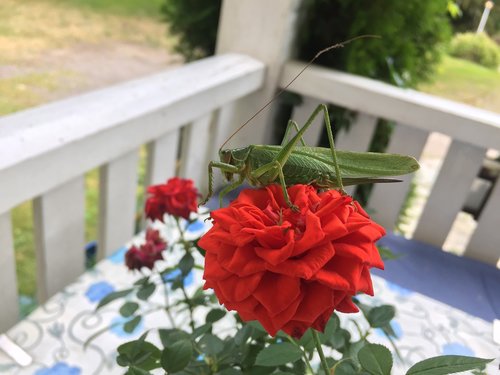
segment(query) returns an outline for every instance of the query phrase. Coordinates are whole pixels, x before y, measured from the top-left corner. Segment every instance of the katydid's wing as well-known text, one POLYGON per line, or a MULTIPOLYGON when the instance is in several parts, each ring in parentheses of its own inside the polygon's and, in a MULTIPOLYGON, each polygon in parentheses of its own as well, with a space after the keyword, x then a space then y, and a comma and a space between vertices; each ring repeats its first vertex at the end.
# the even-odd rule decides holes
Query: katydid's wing
MULTIPOLYGON (((378 179, 386 177, 404 175, 414 172, 419 169, 419 164, 413 157, 404 155, 383 153, 363 152, 355 152, 338 150, 336 153, 343 180, 347 182, 348 179, 356 179, 367 180, 378 179)), ((314 155, 323 162, 333 166, 332 158, 330 149, 317 147, 300 147, 296 149, 298 153, 305 152, 310 157, 314 155)))

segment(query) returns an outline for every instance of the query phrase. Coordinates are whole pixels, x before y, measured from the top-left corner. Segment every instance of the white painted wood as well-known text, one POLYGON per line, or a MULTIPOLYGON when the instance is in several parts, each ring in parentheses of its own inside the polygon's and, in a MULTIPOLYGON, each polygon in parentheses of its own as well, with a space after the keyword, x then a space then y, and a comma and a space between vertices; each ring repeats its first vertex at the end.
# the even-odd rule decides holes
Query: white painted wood
MULTIPOLYGON (((284 62, 290 57, 292 44, 297 28, 297 17, 300 0, 273 0, 271 6, 269 0, 227 0, 223 2, 219 24, 216 52, 218 54, 230 52, 244 53, 266 63, 266 77, 262 90, 236 103, 236 108, 232 122, 234 128, 242 124, 254 114, 276 94, 277 84, 284 62)), ((272 105, 257 117, 241 132, 231 142, 233 148, 253 144, 269 144, 272 138, 274 114, 272 105)))
POLYGON ((451 144, 440 171, 437 179, 431 191, 431 194, 427 201, 413 236, 413 238, 440 247, 442 247, 459 211, 460 212, 466 199, 473 181, 479 170, 486 152, 486 149, 475 146, 455 140, 451 144))
POLYGON ((11 221, 10 213, 0 214, 0 284, 2 287, 2 307, 0 310, 0 333, 6 331, 18 321, 19 317, 19 303, 18 298, 14 252, 11 221))
POLYGON ((179 143, 180 130, 174 130, 148 144, 148 156, 146 180, 146 186, 165 183, 167 179, 176 175, 176 168, 179 143))
POLYGON ((85 257, 84 248, 84 177, 80 176, 55 188, 34 200, 34 215, 37 270, 37 290, 39 302, 44 302, 55 293, 61 290, 84 272, 85 257))
POLYGON ((135 229, 136 207, 137 180, 138 178, 138 151, 134 151, 112 161, 100 168, 100 187, 99 202, 100 206, 99 221, 98 258, 99 260, 111 254, 125 244, 134 235, 135 229))
MULTIPOLYGON (((288 90, 301 94, 314 97, 320 100, 372 115, 376 117, 391 120, 431 132, 434 131, 449 135, 456 139, 484 148, 500 149, 500 114, 495 113, 408 89, 403 89, 377 81, 312 65, 291 86, 288 90)), ((287 83, 306 65, 301 62, 287 62, 285 66, 280 81, 281 88, 287 83)))
MULTIPOLYGON (((236 117, 237 107, 234 103, 230 103, 221 107, 220 109, 216 111, 213 123, 211 129, 211 135, 213 139, 213 147, 208 149, 208 160, 220 160, 219 154, 219 150, 224 143, 229 137, 234 128, 233 122, 236 117)), ((223 177, 221 171, 216 169, 214 172, 213 179, 214 191, 216 191, 227 183, 223 177)), ((227 146, 223 147, 227 149, 227 146)))
MULTIPOLYGON (((310 97, 303 97, 303 102, 299 105, 294 107, 293 112, 291 119, 298 123, 300 128, 304 125, 318 105, 323 104, 321 101, 310 97)), ((316 146, 319 144, 322 135, 325 128, 323 115, 322 114, 318 115, 311 126, 306 132, 303 137, 305 142, 308 146, 316 146)), ((293 131, 292 136, 295 134, 293 131)))
MULTIPOLYGON (((363 113, 358 113, 347 132, 344 128, 337 136, 335 142, 336 148, 343 150, 356 151, 367 151, 369 147, 376 128, 377 118, 363 113)), ((348 195, 354 195, 357 186, 348 186, 344 189, 348 195)))
POLYGON ((0 212, 5 212, 16 205, 55 187, 90 170, 180 127, 221 106, 255 91, 262 86, 264 78, 264 67, 262 63, 248 56, 229 54, 204 59, 167 72, 82 95, 4 117, 0 121, 0 212), (30 177, 35 183, 26 183, 26 176, 30 177))
POLYGON ((478 225, 466 249, 465 255, 470 257, 496 265, 500 257, 500 183, 497 181, 490 196, 487 204, 478 220, 478 225))
POLYGON ((368 151, 370 145, 377 125, 377 118, 363 113, 358 113, 355 119, 348 130, 343 129, 339 134, 335 142, 337 148, 342 150, 357 151, 363 152, 368 151))
MULTIPOLYGON (((393 229, 397 223, 400 211, 408 193, 413 174, 397 177, 403 182, 386 184, 375 184, 368 203, 371 213, 372 218, 382 226, 389 230, 393 229)), ((427 132, 401 124, 397 124, 394 130, 389 143, 387 151, 389 153, 404 154, 412 156, 418 160, 421 155, 426 143, 428 136, 427 132)))
POLYGON ((213 140, 211 134, 211 125, 213 117, 212 114, 207 114, 188 125, 183 129, 180 166, 179 173, 181 177, 188 178, 193 180, 198 191, 203 195, 207 194, 208 180, 208 175, 207 168, 209 161, 209 152, 213 147, 213 140))

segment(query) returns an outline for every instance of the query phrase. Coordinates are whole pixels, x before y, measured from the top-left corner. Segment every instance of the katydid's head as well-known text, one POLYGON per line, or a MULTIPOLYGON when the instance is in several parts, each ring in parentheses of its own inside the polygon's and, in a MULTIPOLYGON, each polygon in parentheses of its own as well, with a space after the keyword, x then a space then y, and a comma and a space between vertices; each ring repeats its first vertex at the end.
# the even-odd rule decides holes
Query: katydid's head
MULTIPOLYGON (((250 147, 243 147, 245 148, 219 150, 219 158, 222 163, 231 165, 236 167, 241 170, 243 170, 246 162, 248 158, 248 155, 250 151, 250 147)), ((229 180, 231 180, 234 173, 227 171, 223 171, 224 176, 229 180)))

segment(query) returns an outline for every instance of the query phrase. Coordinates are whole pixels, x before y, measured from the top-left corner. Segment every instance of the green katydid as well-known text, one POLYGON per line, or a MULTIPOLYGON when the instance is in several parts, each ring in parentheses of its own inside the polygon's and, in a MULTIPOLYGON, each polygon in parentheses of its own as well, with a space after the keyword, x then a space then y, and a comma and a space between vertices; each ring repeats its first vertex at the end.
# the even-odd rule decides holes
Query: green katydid
MULTIPOLYGON (((211 161, 208 167, 209 183, 207 196, 201 204, 205 204, 213 194, 213 169, 217 168, 221 170, 228 181, 232 180, 233 175, 240 175, 237 179, 222 190, 219 195, 219 200, 221 207, 223 196, 242 185, 245 180, 252 186, 264 186, 278 182, 281 185, 286 203, 292 208, 296 208, 291 202, 285 187, 296 184, 311 184, 323 189, 330 189, 335 188, 344 193, 343 186, 379 182, 397 182, 398 180, 386 178, 411 173, 419 169, 419 163, 412 157, 403 155, 366 152, 338 151, 335 147, 327 106, 321 103, 313 112, 301 129, 294 120, 289 120, 281 145, 254 145, 233 149, 221 149, 225 144, 219 149, 220 161, 211 161), (329 143, 329 148, 317 147, 308 147, 303 140, 303 136, 319 113, 323 112, 329 143), (295 128, 296 134, 288 140, 290 133, 295 128)), ((264 109, 278 96, 318 57, 323 53, 348 43, 358 37, 350 40, 327 48, 317 53, 315 57, 303 68, 300 73, 272 99, 236 131, 233 135, 249 122, 264 109)))

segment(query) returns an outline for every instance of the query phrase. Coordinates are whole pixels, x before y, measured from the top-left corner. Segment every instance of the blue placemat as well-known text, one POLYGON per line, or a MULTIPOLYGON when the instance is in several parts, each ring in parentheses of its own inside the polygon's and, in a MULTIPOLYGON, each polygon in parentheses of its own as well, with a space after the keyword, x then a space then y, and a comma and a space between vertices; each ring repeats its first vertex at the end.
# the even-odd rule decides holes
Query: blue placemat
POLYGON ((401 286, 418 292, 457 308, 470 314, 488 321, 500 318, 500 270, 493 266, 465 257, 461 257, 445 252, 438 248, 393 234, 389 234, 379 241, 380 245, 386 246, 401 257, 397 259, 386 262, 386 269, 382 271, 374 269, 373 273, 401 286))

